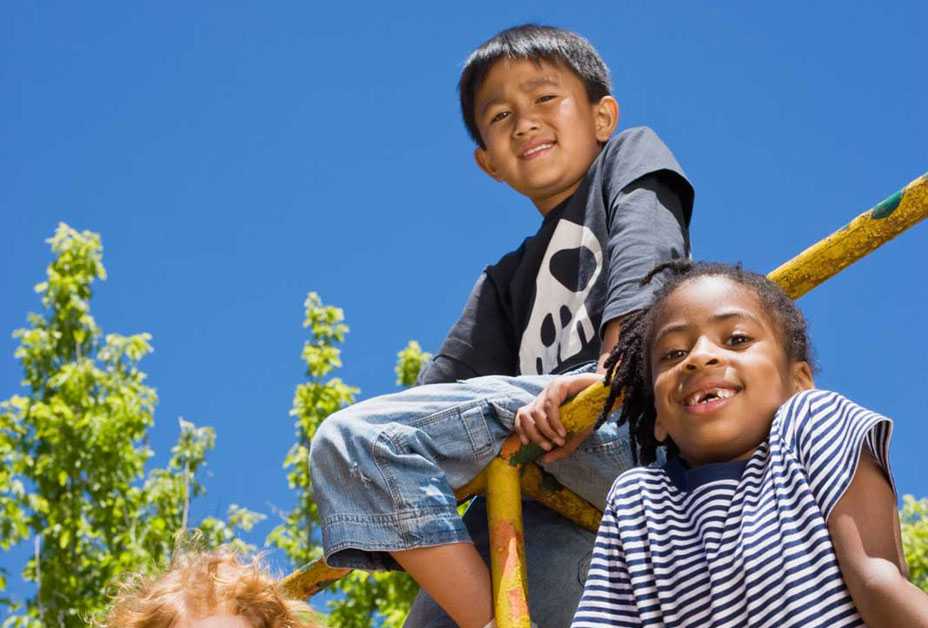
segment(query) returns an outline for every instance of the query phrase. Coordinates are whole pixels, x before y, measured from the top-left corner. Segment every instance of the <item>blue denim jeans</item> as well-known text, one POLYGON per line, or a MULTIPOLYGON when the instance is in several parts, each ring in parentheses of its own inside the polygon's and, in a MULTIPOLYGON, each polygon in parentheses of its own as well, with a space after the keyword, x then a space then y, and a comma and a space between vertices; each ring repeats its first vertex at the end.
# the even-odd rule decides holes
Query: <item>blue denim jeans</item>
MULTIPOLYGON (((318 429, 311 446, 311 471, 321 524, 325 559, 329 565, 370 570, 399 568, 389 552, 472 540, 457 510, 453 491, 475 477, 498 453, 503 440, 511 434, 515 412, 536 397, 554 376, 489 376, 454 383, 421 386, 360 402, 327 418, 318 429)), ((626 429, 609 422, 591 435, 570 457, 544 467, 563 484, 601 509, 614 478, 632 464, 626 429)), ((578 370, 592 370, 594 364, 578 370)))

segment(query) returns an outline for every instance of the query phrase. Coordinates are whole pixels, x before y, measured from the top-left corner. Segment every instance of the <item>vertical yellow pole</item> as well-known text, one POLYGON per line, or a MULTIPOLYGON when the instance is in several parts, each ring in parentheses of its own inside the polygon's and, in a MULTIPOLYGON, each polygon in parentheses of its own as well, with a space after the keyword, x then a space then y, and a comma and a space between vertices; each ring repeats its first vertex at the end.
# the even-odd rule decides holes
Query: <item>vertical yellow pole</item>
POLYGON ((527 580, 523 532, 519 468, 500 458, 495 458, 488 467, 487 500, 490 540, 491 566, 494 602, 494 613, 498 628, 530 628, 531 624, 527 600, 527 580))

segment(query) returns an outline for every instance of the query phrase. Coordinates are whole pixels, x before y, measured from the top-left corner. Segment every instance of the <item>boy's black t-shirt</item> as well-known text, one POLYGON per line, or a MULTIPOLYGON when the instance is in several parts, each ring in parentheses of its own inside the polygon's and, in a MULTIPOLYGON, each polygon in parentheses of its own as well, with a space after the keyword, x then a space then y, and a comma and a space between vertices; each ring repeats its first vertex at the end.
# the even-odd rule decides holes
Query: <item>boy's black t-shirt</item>
POLYGON ((694 196, 693 189, 670 151, 650 128, 632 128, 611 139, 594 161, 580 187, 569 199, 548 213, 536 233, 481 274, 458 321, 452 327, 440 350, 419 375, 419 384, 454 381, 484 375, 527 375, 559 373, 599 357, 601 333, 607 322, 645 306, 660 283, 659 279, 642 288, 637 282, 658 262, 689 255, 688 227, 694 196))

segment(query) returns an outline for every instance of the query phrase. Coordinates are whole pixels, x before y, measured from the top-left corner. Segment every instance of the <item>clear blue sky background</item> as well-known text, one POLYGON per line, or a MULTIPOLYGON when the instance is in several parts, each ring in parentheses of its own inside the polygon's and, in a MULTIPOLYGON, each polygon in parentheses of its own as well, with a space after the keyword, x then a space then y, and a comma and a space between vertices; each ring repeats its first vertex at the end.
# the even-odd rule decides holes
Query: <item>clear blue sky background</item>
MULTIPOLYGON (((293 501, 280 465, 293 436, 290 408, 293 388, 302 380, 303 300, 310 289, 344 310, 350 327, 340 376, 369 396, 393 391, 395 353, 411 338, 434 351, 457 315, 478 272, 535 230, 541 218, 530 203, 477 171, 457 107, 455 87, 460 65, 470 50, 499 29, 528 20, 561 25, 587 35, 608 62, 622 109, 621 126, 651 125, 673 149, 697 188, 692 234, 696 257, 742 262, 751 269, 768 271, 928 170, 928 89, 924 80, 928 6, 925 2, 715 3, 676 2, 528 3, 275 3, 41 3, 5 2, 0 21, 0 293, 0 397, 19 392, 20 373, 10 335, 39 304, 33 290, 51 256, 45 241, 59 221, 102 234, 109 279, 97 288, 92 309, 106 332, 152 332, 156 351, 142 363, 160 397, 151 443, 162 465, 177 434, 177 416, 216 427, 219 441, 209 460, 208 496, 197 503, 195 514, 223 514, 230 502, 268 513, 293 501)), ((817 381, 897 420, 891 456, 900 493, 928 496, 924 443, 928 438, 928 352, 924 338, 928 289, 923 275, 928 225, 920 225, 802 299, 822 369, 817 381)), ((23 551, 0 556, 0 565, 18 571, 23 551)), ((273 514, 252 538, 259 542, 276 522, 273 514)))

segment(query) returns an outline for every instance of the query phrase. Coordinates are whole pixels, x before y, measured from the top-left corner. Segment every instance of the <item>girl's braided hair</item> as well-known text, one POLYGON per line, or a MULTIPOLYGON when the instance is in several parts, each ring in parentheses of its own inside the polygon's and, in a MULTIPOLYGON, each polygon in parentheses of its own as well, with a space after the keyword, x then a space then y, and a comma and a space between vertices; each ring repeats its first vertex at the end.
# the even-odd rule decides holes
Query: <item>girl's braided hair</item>
POLYGON ((651 375, 650 350, 653 339, 654 325, 668 296, 684 283, 702 276, 717 276, 724 277, 754 293, 777 329, 786 355, 791 362, 804 361, 813 367, 806 322, 801 312, 779 286, 763 276, 743 269, 738 265, 682 260, 673 260, 656 265, 639 283, 643 286, 649 284, 655 276, 666 271, 668 275, 664 283, 655 293, 649 306, 624 317, 619 340, 605 363, 607 384, 610 388, 608 398, 600 418, 600 423, 606 420, 615 402, 624 392, 624 398, 617 421, 619 425, 628 423, 633 457, 636 463, 648 464, 655 460, 657 447, 664 444, 670 453, 677 453, 675 444, 669 439, 664 443, 657 442, 654 435, 656 414, 651 375))

